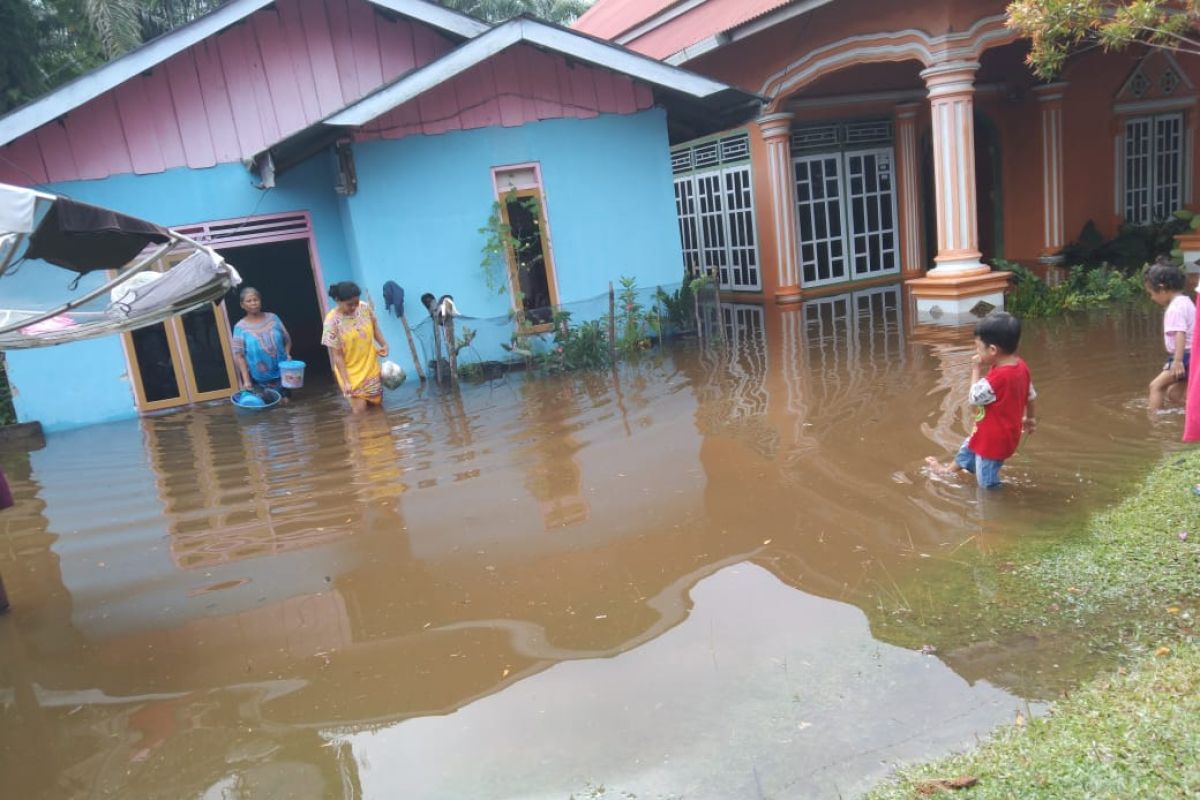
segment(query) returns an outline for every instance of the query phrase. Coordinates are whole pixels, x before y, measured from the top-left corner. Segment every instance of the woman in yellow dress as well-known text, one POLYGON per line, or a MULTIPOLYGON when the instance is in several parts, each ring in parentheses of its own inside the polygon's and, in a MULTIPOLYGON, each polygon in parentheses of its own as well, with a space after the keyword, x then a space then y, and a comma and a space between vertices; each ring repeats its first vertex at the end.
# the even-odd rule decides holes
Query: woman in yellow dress
POLYGON ((360 300, 361 291, 355 283, 347 281, 330 285, 328 295, 337 304, 325 317, 321 343, 329 349, 337 380, 354 413, 364 412, 368 407, 381 405, 382 397, 381 373, 378 359, 388 356, 389 349, 370 305, 360 300))

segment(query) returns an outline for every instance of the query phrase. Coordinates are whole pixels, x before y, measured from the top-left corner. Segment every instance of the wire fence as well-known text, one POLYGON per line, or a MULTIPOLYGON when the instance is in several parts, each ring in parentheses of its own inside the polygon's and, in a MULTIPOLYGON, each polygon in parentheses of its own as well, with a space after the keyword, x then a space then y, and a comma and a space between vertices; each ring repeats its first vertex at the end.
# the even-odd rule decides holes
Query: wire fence
MULTIPOLYGON (((689 284, 676 283, 653 287, 615 286, 613 291, 552 307, 526 308, 521 311, 493 317, 455 316, 450 324, 435 321, 430 315, 408 317, 417 361, 428 377, 436 378, 440 362, 443 380, 448 378, 452 360, 460 375, 469 377, 531 367, 554 370, 602 366, 634 350, 643 349, 664 338, 695 329, 698 318, 697 302, 689 284)), ((393 354, 397 347, 407 347, 402 343, 393 344, 393 354)))

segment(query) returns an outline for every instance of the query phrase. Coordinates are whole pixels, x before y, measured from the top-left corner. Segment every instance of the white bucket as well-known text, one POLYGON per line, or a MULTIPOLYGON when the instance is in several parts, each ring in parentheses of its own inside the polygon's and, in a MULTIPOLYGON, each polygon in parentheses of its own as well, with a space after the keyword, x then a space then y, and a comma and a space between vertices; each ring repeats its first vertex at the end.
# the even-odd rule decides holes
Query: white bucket
POLYGON ((303 387, 304 379, 305 362, 296 360, 280 361, 280 376, 281 384, 284 388, 291 389, 298 389, 303 387))

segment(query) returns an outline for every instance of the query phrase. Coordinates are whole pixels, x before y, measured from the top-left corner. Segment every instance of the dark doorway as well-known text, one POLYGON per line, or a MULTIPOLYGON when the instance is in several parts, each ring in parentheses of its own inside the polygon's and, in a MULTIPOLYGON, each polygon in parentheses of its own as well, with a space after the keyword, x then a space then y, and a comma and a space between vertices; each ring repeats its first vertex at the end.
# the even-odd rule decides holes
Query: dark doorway
MULTIPOLYGON (((977 229, 978 242, 982 260, 987 263, 1004 256, 1003 226, 1002 176, 999 132, 989 118, 977 112, 974 117, 977 229)), ((922 207, 927 259, 931 266, 937 251, 937 216, 932 138, 928 131, 922 138, 922 207)))
MULTIPOLYGON (((323 316, 317 293, 307 238, 272 243, 219 248, 219 252, 236 268, 243 278, 243 285, 257 288, 262 296, 264 310, 274 313, 283 321, 292 339, 292 356, 307 363, 306 377, 311 374, 327 375, 331 372, 325 348, 320 344, 323 316)), ((244 315, 235 293, 227 304, 231 326, 244 315)))
POLYGON ((991 264, 995 259, 1004 257, 1002 203, 1002 184, 1000 138, 995 124, 985 115, 976 111, 974 119, 976 194, 977 220, 979 245, 983 262, 991 264))

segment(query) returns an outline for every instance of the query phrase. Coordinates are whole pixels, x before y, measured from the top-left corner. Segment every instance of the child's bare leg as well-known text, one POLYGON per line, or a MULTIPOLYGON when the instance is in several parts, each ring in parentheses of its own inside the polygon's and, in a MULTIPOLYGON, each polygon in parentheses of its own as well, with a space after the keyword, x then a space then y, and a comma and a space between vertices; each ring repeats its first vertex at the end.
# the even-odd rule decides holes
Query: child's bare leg
POLYGON ((1166 397, 1169 402, 1176 404, 1183 404, 1186 400, 1186 396, 1187 382, 1174 381, 1168 388, 1166 392, 1166 397))
POLYGON ((1152 381, 1149 386, 1148 404, 1150 412, 1156 412, 1162 409, 1169 388, 1176 383, 1174 376, 1169 372, 1164 370, 1157 376, 1152 381))
POLYGON ((962 469, 958 464, 952 461, 944 463, 938 460, 936 457, 931 456, 926 458, 925 462, 927 466, 931 471, 944 476, 953 476, 959 473, 962 469))

